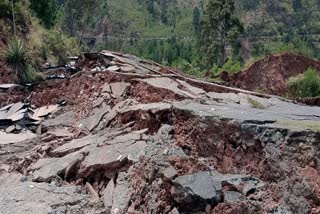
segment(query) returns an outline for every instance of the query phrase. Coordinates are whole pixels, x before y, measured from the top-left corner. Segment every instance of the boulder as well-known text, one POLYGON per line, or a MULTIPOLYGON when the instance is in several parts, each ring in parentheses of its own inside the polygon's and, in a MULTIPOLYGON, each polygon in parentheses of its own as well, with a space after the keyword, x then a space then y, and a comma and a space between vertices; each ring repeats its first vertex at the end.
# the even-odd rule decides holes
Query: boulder
POLYGON ((217 204, 221 199, 221 195, 216 189, 212 180, 210 173, 206 172, 199 172, 194 174, 181 176, 177 177, 173 182, 175 187, 172 195, 174 199, 180 206, 180 211, 204 211, 207 205, 211 205, 213 206, 217 204))

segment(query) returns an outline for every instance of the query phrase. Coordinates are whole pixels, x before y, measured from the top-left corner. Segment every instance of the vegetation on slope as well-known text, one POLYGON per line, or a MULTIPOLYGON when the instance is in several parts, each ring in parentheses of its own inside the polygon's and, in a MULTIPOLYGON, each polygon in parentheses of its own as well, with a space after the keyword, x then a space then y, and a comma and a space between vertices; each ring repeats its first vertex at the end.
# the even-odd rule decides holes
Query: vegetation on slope
MULTIPOLYGON (((109 49, 133 54, 182 69, 192 74, 201 76, 209 71, 218 72, 225 70, 236 72, 245 67, 248 59, 258 59, 268 54, 288 51, 314 58, 318 58, 320 33, 320 9, 320 3, 316 0, 272 0, 268 1, 258 0, 234 0, 235 10, 231 12, 234 20, 241 20, 235 26, 240 27, 235 31, 231 30, 234 34, 224 42, 223 48, 213 44, 224 39, 212 31, 213 35, 209 35, 213 26, 205 26, 207 14, 220 15, 208 7, 208 2, 233 2, 225 0, 87 0, 83 1, 73 0, 15 0, 15 7, 17 26, 22 26, 22 22, 29 27, 21 27, 20 32, 24 29, 30 29, 23 34, 31 33, 28 45, 38 56, 44 56, 54 63, 63 63, 68 55, 77 54, 80 50, 87 51, 98 51, 102 49, 109 49), (218 54, 225 47, 227 51, 225 54, 218 54), (201 34, 207 29, 207 33, 201 34), (218 53, 215 49, 221 49, 218 53)), ((11 18, 10 0, 0 0, 0 17, 11 18)), ((7 28, 1 32, 7 32, 7 28)))
POLYGON ((288 84, 290 95, 294 98, 315 97, 320 96, 320 76, 318 71, 314 69, 308 68, 305 73, 289 79, 288 84))

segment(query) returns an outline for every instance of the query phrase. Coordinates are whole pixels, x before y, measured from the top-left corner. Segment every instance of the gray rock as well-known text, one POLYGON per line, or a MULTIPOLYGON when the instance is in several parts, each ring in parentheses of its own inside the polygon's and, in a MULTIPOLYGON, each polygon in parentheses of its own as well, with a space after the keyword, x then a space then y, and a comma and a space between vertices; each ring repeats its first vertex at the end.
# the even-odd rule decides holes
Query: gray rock
POLYGON ((122 82, 118 82, 116 83, 112 83, 110 84, 113 96, 116 98, 120 98, 125 92, 130 85, 129 83, 122 82))
POLYGON ((69 111, 70 112, 66 112, 54 118, 46 120, 43 123, 44 126, 73 126, 75 122, 76 115, 75 112, 69 111))
POLYGON ((39 213, 43 214, 50 213, 88 213, 89 211, 86 206, 87 206, 89 202, 89 198, 86 194, 81 194, 80 188, 75 186, 67 186, 59 187, 45 183, 21 182, 17 182, 13 179, 11 179, 10 182, 0 183, 0 213, 5 214, 30 214, 39 213))
POLYGON ((126 173, 119 173, 118 177, 116 181, 112 180, 109 183, 103 194, 103 198, 104 204, 107 210, 110 210, 111 213, 114 214, 126 213, 131 198, 131 194, 132 194, 129 188, 129 184, 127 181, 126 177, 126 173))
POLYGON ((163 172, 164 177, 168 179, 173 179, 176 175, 177 177, 177 172, 174 167, 170 166, 166 168, 163 172))
POLYGON ((236 202, 244 201, 246 198, 241 193, 233 191, 225 191, 224 194, 224 201, 228 203, 238 203, 236 202))
POLYGON ((99 124, 104 116, 109 112, 111 111, 111 108, 108 106, 104 105, 100 108, 95 108, 92 113, 92 115, 84 119, 79 122, 79 127, 88 129, 89 131, 93 131, 99 124))
POLYGON ((243 188, 242 193, 246 196, 247 196, 255 192, 257 188, 256 184, 255 184, 252 182, 248 182, 248 184, 247 182, 243 188))
POLYGON ((61 158, 46 158, 38 160, 35 164, 31 165, 28 170, 34 172, 32 173, 33 177, 33 181, 35 181, 50 182, 52 178, 57 177, 61 174, 65 174, 67 169, 72 167, 83 159, 83 154, 79 153, 73 153, 68 155, 61 158))
POLYGON ((144 82, 154 87, 159 88, 166 89, 173 92, 174 93, 184 97, 192 98, 196 98, 196 95, 194 95, 190 93, 179 88, 179 86, 178 82, 177 82, 172 79, 165 77, 160 77, 158 78, 153 78, 143 79, 139 79, 139 81, 144 82))
POLYGON ((146 141, 139 140, 140 136, 139 134, 127 134, 129 135, 120 136, 109 142, 109 144, 107 141, 105 146, 98 145, 92 145, 84 148, 81 152, 88 154, 82 162, 81 165, 80 174, 85 177, 89 176, 93 172, 97 170, 104 170, 107 177, 111 178, 119 171, 115 170, 118 169, 125 165, 129 161, 136 162, 145 152, 146 145, 146 141))
POLYGON ((12 126, 8 126, 10 127, 6 128, 5 132, 7 133, 11 133, 16 129, 14 125, 12 126))
POLYGON ((208 172, 199 172, 197 173, 178 177, 173 181, 176 188, 176 191, 173 196, 176 202, 180 205, 180 209, 184 211, 188 210, 197 211, 203 211, 208 204, 213 205, 217 204, 221 199, 221 195, 217 192, 215 188, 211 177, 208 172))

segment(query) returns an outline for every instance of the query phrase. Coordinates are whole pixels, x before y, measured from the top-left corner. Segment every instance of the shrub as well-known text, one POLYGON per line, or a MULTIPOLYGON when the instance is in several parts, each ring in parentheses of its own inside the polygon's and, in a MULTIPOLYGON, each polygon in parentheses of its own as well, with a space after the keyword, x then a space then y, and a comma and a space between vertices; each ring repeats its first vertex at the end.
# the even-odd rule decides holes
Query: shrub
MULTIPOLYGON (((24 25, 25 26, 28 19, 27 15, 28 16, 22 3, 22 1, 17 0, 15 1, 14 2, 14 8, 15 18, 16 24, 24 25)), ((6 18, 11 20, 12 18, 12 4, 11 0, 0 0, 0 18, 6 18)))
POLYGON ((33 83, 42 79, 42 75, 41 75, 37 72, 37 68, 30 58, 28 51, 23 42, 24 41, 17 39, 19 38, 14 38, 5 50, 4 53, 4 57, 7 63, 7 64, 11 66, 15 72, 15 74, 21 84, 29 83, 33 83))
POLYGON ((48 28, 52 27, 55 23, 57 18, 58 12, 58 7, 56 1, 57 0, 30 0, 30 7, 32 10, 41 21, 44 26, 48 28))
POLYGON ((48 50, 46 46, 44 45, 43 44, 40 48, 40 55, 43 60, 46 61, 48 60, 48 50))
POLYGON ((303 75, 299 75, 295 77, 290 78, 288 81, 288 85, 290 96, 295 97, 293 98, 302 97, 300 98, 307 97, 313 97, 320 96, 320 76, 317 70, 309 68, 306 71, 303 75))
POLYGON ((204 73, 199 67, 194 64, 196 63, 191 63, 183 59, 178 59, 180 60, 177 60, 172 63, 172 67, 176 68, 187 73, 188 74, 192 75, 196 77, 202 77, 204 73))
POLYGON ((47 45, 48 51, 54 58, 54 59, 59 65, 63 65, 67 63, 68 59, 68 55, 79 54, 80 50, 80 48, 77 42, 74 38, 68 37, 58 30, 51 30, 46 33, 45 38, 44 40, 46 45, 47 45))
POLYGON ((213 65, 212 69, 211 69, 213 73, 219 73, 223 71, 226 71, 231 73, 235 73, 241 71, 242 66, 241 65, 240 61, 235 60, 231 58, 229 58, 227 62, 220 68, 215 64, 213 65))
POLYGON ((10 1, 6 0, 0 0, 0 18, 11 18, 12 16, 12 12, 11 12, 12 10, 10 1))

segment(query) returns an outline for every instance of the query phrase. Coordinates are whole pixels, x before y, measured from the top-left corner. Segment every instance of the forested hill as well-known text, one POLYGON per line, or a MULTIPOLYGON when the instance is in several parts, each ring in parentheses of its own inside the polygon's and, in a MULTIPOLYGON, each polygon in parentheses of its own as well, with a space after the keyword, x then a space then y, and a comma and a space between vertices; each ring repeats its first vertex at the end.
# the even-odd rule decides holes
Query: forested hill
MULTIPOLYGON (((191 52, 189 45, 194 46, 193 41, 195 37, 208 0, 101 0, 97 0, 95 11, 90 14, 94 14, 90 19, 89 29, 83 32, 81 27, 76 32, 73 27, 69 27, 65 30, 73 29, 72 34, 83 34, 84 38, 97 37, 95 48, 107 48, 139 55, 162 62, 164 58, 160 55, 167 50, 178 39, 183 44, 177 44, 177 46, 182 46, 182 50, 181 56, 189 62, 192 56, 185 56, 184 52, 191 52), (163 48, 155 53, 150 50, 146 52, 146 48, 154 49, 155 46, 163 48), (138 49, 143 46, 143 50, 138 49)), ((241 38, 248 38, 251 43, 253 55, 262 55, 275 45, 274 44, 264 47, 270 42, 284 42, 296 48, 297 45, 307 41, 313 50, 308 52, 316 52, 320 38, 320 0, 235 0, 236 12, 238 16, 244 25, 245 31, 241 38)), ((74 7, 77 3, 72 3, 70 7, 74 7)), ((169 55, 169 64, 173 63, 169 55)), ((73 0, 65 0, 65 6, 68 1, 75 1, 73 0)), ((69 22, 74 18, 68 17, 69 22)), ((74 23, 71 24, 75 26, 81 26, 74 23)), ((72 12, 72 8, 66 10, 72 12)), ((73 16, 70 12, 69 16, 73 16)))
MULTIPOLYGON (((129 53, 157 61, 161 63, 179 67, 186 71, 203 64, 198 55, 206 55, 197 48, 200 28, 209 0, 80 0, 15 0, 15 6, 18 24, 20 20, 24 20, 26 25, 31 29, 29 33, 33 33, 37 35, 28 38, 36 38, 34 42, 43 50, 47 49, 52 56, 63 55, 59 56, 62 60, 67 55, 73 54, 81 46, 82 51, 98 51, 102 49, 107 49, 129 53), (35 21, 35 16, 44 29, 39 31, 35 21), (66 36, 71 36, 71 40, 66 44, 66 36), (69 48, 65 51, 61 51, 65 47, 69 48), (55 47, 62 43, 61 47, 55 47)), ((292 51, 296 53, 312 57, 319 58, 320 48, 319 44, 320 38, 320 0, 234 0, 235 6, 235 14, 243 24, 244 30, 239 37, 239 41, 246 43, 252 57, 259 58, 267 54, 285 51, 292 51)), ((9 0, 1 0, 0 5, 0 18, 7 17, 3 22, 8 23, 12 17, 10 12, 11 4, 9 0)), ((231 64, 232 70, 239 70, 243 64, 238 58, 233 58, 231 64)), ((12 24, 2 25, 1 33, 10 32, 2 26, 12 26, 12 24)), ((232 0, 221 0, 220 2, 229 2, 232 0)), ((207 67, 200 70, 211 69, 207 67)))
MULTIPOLYGON (((194 18, 197 19, 198 13, 202 16, 207 0, 111 0, 105 1, 97 0, 97 7, 100 11, 94 13, 95 17, 94 22, 91 27, 97 23, 107 31, 109 35, 113 35, 151 37, 167 37, 171 35, 182 36, 193 36, 193 30, 194 18), (96 22, 98 18, 100 22, 96 22)), ((320 0, 235 0, 236 10, 239 16, 245 25, 247 34, 254 36, 261 36, 282 35, 287 33, 306 34, 316 34, 320 32, 320 0)), ((95 25, 96 29, 91 29, 93 34, 100 34, 102 29, 95 25)), ((64 0, 68 2, 73 0, 64 0)))

